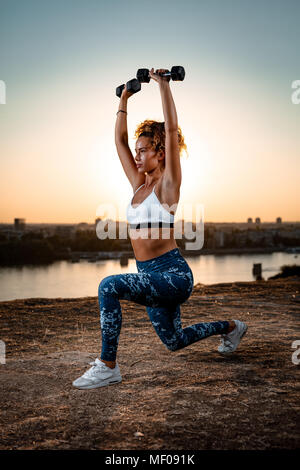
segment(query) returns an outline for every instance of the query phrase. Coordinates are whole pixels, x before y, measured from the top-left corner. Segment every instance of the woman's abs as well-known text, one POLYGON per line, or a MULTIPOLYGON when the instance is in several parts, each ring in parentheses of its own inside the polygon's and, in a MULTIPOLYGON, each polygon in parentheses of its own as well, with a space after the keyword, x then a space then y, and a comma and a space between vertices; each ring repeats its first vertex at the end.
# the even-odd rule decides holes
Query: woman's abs
POLYGON ((142 261, 150 259, 161 255, 166 252, 178 247, 174 238, 174 228, 154 228, 150 229, 146 228, 140 229, 130 229, 130 238, 135 257, 137 260, 142 261), (163 233, 166 238, 162 239, 163 233))

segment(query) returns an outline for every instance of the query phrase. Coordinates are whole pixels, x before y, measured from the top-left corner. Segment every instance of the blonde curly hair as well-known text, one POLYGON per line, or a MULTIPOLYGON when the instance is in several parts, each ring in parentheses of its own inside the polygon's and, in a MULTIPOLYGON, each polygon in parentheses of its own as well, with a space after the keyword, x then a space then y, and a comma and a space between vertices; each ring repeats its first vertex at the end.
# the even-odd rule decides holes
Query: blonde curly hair
MULTIPOLYGON (((152 120, 145 120, 137 126, 134 136, 137 141, 138 138, 143 136, 151 138, 151 144, 155 151, 158 152, 162 149, 165 154, 165 123, 152 120)), ((181 128, 178 125, 178 135, 179 153, 181 157, 183 150, 184 150, 188 156, 187 148, 181 128)))

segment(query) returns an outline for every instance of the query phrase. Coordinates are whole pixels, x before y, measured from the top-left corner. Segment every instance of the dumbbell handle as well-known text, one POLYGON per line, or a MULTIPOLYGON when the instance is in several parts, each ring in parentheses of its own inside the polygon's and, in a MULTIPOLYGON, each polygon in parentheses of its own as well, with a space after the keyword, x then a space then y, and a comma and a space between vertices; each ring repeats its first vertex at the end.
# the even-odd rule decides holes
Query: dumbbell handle
POLYGON ((163 76, 171 76, 171 72, 169 71, 167 72, 158 74, 158 75, 163 76))
POLYGON ((159 73, 158 75, 163 77, 166 76, 171 76, 171 72, 169 71, 164 73, 159 73))

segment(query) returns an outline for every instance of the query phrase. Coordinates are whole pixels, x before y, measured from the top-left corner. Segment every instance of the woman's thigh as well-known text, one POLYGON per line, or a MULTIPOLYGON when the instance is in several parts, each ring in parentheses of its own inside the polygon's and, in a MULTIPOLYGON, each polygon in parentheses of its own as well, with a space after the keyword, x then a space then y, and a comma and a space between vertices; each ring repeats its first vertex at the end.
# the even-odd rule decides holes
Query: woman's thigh
POLYGON ((139 304, 151 307, 171 307, 171 311, 178 304, 183 303, 189 296, 193 287, 189 279, 185 277, 181 277, 174 273, 166 271, 166 272, 129 273, 112 275, 104 278, 99 285, 98 296, 115 296, 119 299, 123 299, 133 301, 139 304))

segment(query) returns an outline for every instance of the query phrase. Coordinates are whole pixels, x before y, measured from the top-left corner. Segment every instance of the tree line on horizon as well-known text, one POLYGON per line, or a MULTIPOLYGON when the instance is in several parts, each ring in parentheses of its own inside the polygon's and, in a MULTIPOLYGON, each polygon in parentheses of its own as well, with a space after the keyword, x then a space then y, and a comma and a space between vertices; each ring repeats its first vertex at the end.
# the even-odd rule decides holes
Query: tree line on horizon
MULTIPOLYGON (((45 238, 42 233, 32 232, 25 232, 20 238, 16 237, 8 239, 3 233, 0 233, 0 265, 27 264, 39 264, 50 263, 57 260, 70 258, 72 252, 132 251, 131 244, 129 238, 125 239, 119 239, 117 234, 117 239, 106 239, 102 240, 98 239, 95 232, 88 230, 76 231, 75 236, 69 237, 56 234, 45 238)), ((273 238, 273 247, 279 246, 290 247, 299 246, 299 240, 296 238, 284 237, 276 233, 273 238)), ((224 248, 239 248, 238 237, 239 229, 234 229, 232 233, 225 233, 224 240, 224 248)), ((268 237, 255 241, 247 238, 243 247, 250 248, 256 247, 261 248, 270 246, 268 237)), ((212 248, 217 249, 214 236, 209 229, 204 228, 204 244, 203 248, 212 248)), ((182 239, 176 239, 177 245, 184 250, 185 242, 191 242, 191 240, 185 240, 184 235, 182 239)))

